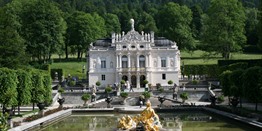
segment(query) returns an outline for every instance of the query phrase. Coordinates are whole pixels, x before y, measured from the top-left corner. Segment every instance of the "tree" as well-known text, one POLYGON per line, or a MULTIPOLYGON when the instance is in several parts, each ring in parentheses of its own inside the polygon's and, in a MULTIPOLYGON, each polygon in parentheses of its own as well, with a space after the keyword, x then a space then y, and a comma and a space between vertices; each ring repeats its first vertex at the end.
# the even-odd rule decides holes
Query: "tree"
POLYGON ((242 98, 244 95, 243 84, 242 75, 244 71, 244 70, 239 69, 237 70, 232 71, 232 72, 229 77, 229 78, 232 83, 230 84, 232 84, 230 88, 230 93, 234 98, 234 99, 238 101, 240 100, 240 107, 242 107, 242 98))
POLYGON ((157 19, 158 19, 157 23, 159 31, 160 34, 157 35, 162 35, 173 41, 177 42, 178 46, 180 49, 193 50, 195 49, 195 45, 190 26, 192 19, 192 13, 190 9, 188 7, 184 6, 180 6, 179 4, 173 3, 172 2, 165 5, 160 9, 157 19))
POLYGON ((33 111, 34 109, 35 103, 43 103, 45 100, 45 89, 43 83, 43 75, 38 71, 40 70, 31 70, 32 76, 31 78, 32 82, 33 87, 32 85, 31 96, 31 101, 33 104, 33 111))
POLYGON ((18 81, 17 82, 17 77, 15 73, 15 71, 5 68, 0 68, 0 102, 2 105, 3 113, 5 113, 5 111, 6 107, 10 106, 14 106, 17 105, 17 91, 16 89, 18 81))
POLYGON ((6 6, 0 9, 0 58, 0 67, 17 68, 28 64, 28 58, 25 52, 25 48, 24 39, 19 35, 19 31, 21 27, 21 24, 20 24, 18 15, 14 8, 13 8, 9 5, 6 6))
POLYGON ((261 101, 262 93, 262 75, 262 68, 260 67, 254 66, 256 67, 251 67, 244 71, 246 72, 243 73, 243 77, 242 81, 244 81, 243 85, 244 89, 244 94, 247 99, 255 103, 256 104, 255 109, 257 112, 257 103, 261 101))
POLYGON ((121 26, 117 15, 108 13, 103 16, 105 21, 105 26, 108 38, 109 37, 111 37, 111 33, 113 32, 118 33, 121 31, 121 26))
POLYGON ((21 33, 23 37, 26 41, 27 48, 27 52, 32 55, 32 58, 40 61, 43 60, 45 61, 50 59, 52 54, 57 53, 60 49, 64 47, 64 36, 66 28, 66 24, 62 16, 62 12, 54 3, 49 1, 50 0, 30 0, 23 2, 22 13, 21 12, 22 28, 21 33))
POLYGON ((42 72, 43 76, 43 86, 45 91, 44 94, 44 102, 49 105, 50 104, 52 103, 52 90, 51 83, 52 85, 50 73, 46 72, 42 72))
POLYGON ((247 44, 252 45, 257 45, 258 39, 258 27, 257 29, 259 21, 258 18, 258 9, 254 8, 246 8, 245 10, 247 18, 245 26, 247 40, 247 44))
POLYGON ((232 52, 238 51, 242 49, 242 47, 246 41, 245 31, 244 26, 245 28, 245 22, 246 18, 243 6, 242 5, 238 0, 213 0, 209 9, 208 8, 207 16, 204 17, 203 34, 202 38, 204 50, 210 53, 214 52, 218 54, 221 53, 224 59, 229 59, 231 51, 232 52))
POLYGON ((260 48, 261 50, 262 48, 262 12, 261 14, 262 10, 262 2, 260 2, 260 6, 259 10, 260 12, 259 19, 258 30, 258 34, 259 40, 258 45, 260 48))
POLYGON ((31 100, 31 90, 32 86, 31 79, 31 75, 30 73, 20 69, 16 71, 18 81, 17 88, 18 96, 17 94, 18 108, 18 114, 20 114, 20 107, 21 105, 30 104, 31 100))
POLYGON ((140 16, 136 21, 138 22, 134 23, 137 25, 137 29, 140 33, 142 31, 147 32, 154 31, 152 32, 157 32, 158 29, 157 29, 155 21, 153 17, 149 14, 145 12, 143 12, 138 16, 140 16))
POLYGON ((193 33, 193 37, 196 39, 200 39, 200 35, 202 26, 202 17, 203 11, 201 7, 199 6, 201 5, 196 5, 192 7, 191 6, 191 10, 193 14, 193 19, 191 24, 191 28, 193 33))
POLYGON ((69 46, 71 46, 71 48, 75 49, 77 53, 77 57, 78 59, 82 58, 82 54, 89 48, 90 43, 97 39, 102 37, 106 35, 104 24, 104 19, 97 14, 93 14, 93 15, 87 13, 76 11, 67 19, 68 26, 67 33, 67 41, 69 42, 69 46))
POLYGON ((226 71, 225 71, 219 76, 220 82, 222 86, 222 91, 225 96, 230 96, 228 97, 232 96, 230 91, 232 91, 230 89, 232 84, 230 80, 230 76, 232 73, 233 72, 228 70, 226 71))

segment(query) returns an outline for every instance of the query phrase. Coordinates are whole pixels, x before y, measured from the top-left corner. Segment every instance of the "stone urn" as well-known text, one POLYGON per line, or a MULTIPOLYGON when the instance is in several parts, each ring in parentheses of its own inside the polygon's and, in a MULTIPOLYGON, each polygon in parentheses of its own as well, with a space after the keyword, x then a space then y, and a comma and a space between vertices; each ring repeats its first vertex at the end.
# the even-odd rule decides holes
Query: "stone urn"
POLYGON ((62 98, 58 98, 58 100, 57 100, 60 106, 62 106, 65 101, 65 98, 63 96, 62 98))
POLYGON ((231 103, 233 107, 237 107, 237 106, 239 103, 239 99, 234 97, 234 98, 231 99, 230 102, 231 103))
POLYGON ((45 108, 45 104, 43 103, 38 103, 37 106, 38 107, 40 111, 44 109, 45 108))
POLYGON ((163 103, 166 99, 165 100, 165 96, 161 97, 160 95, 158 98, 158 99, 160 103, 160 107, 162 107, 163 103))
POLYGON ((113 99, 112 98, 108 96, 105 101, 107 102, 107 107, 110 108, 112 106, 110 104, 113 99))

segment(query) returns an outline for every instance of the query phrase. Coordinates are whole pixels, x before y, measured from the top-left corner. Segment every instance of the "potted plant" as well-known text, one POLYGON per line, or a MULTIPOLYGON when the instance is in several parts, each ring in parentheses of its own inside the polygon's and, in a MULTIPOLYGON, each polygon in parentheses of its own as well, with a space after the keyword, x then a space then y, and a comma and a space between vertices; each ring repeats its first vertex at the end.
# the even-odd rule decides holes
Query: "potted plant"
POLYGON ((112 92, 112 88, 109 86, 105 88, 105 92, 107 95, 108 97, 109 95, 109 93, 112 92))
POLYGON ((62 93, 64 93, 64 89, 59 85, 58 88, 59 98, 63 97, 62 96, 62 93))
POLYGON ((86 94, 83 94, 81 98, 84 102, 84 104, 83 104, 85 107, 87 102, 90 98, 90 94, 84 93, 86 94))
POLYGON ((164 92, 164 89, 165 88, 161 87, 157 90, 160 91, 161 93, 164 92))
POLYGON ((143 85, 144 83, 146 88, 147 87, 148 81, 149 80, 143 80, 143 85))
POLYGON ((217 99, 218 103, 220 103, 224 102, 224 95, 220 95, 220 97, 219 95, 217 99))
POLYGON ((157 90, 162 86, 160 85, 162 84, 158 83, 156 85, 157 90))
POLYGON ((144 96, 145 102, 146 103, 151 96, 150 92, 146 91, 141 94, 144 96))
POLYGON ((121 80, 120 82, 121 86, 121 91, 124 91, 125 89, 124 84, 125 86, 126 81, 125 83, 125 80, 121 80))
POLYGON ((122 103, 125 104, 126 102, 126 98, 128 97, 128 93, 126 92, 121 92, 120 95, 123 99, 122 103))
POLYGON ((186 103, 185 102, 188 98, 188 93, 184 92, 181 94, 180 95, 181 100, 182 98, 182 103, 186 103))
POLYGON ((148 85, 150 92, 152 89, 152 84, 150 82, 148 85))

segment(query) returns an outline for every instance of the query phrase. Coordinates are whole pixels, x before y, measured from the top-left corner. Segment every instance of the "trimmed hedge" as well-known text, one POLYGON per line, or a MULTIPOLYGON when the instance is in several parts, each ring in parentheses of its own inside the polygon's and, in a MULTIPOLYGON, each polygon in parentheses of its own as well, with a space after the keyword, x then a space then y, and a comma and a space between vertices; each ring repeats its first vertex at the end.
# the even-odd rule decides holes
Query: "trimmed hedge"
POLYGON ((185 75, 189 76, 190 75, 207 75, 209 77, 218 77, 220 73, 221 73, 220 68, 218 65, 214 64, 212 65, 185 65, 182 71, 182 74, 185 75))
POLYGON ((61 81, 62 79, 62 75, 63 77, 64 73, 63 69, 51 69, 51 73, 50 71, 51 75, 51 77, 54 81, 55 77, 55 72, 59 73, 58 74, 58 80, 61 81))
POLYGON ((231 64, 240 63, 247 63, 248 67, 257 66, 262 66, 262 59, 256 59, 252 60, 218 60, 218 64, 220 67, 227 66, 231 64))

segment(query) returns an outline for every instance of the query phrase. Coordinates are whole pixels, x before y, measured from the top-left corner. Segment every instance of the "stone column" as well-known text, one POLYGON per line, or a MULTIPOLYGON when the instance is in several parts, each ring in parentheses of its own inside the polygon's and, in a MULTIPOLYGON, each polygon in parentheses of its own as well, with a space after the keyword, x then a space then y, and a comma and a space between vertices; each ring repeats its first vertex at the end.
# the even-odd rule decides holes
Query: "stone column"
POLYGON ((145 66, 146 68, 150 66, 148 66, 149 64, 147 63, 149 63, 148 59, 148 55, 146 55, 145 62, 145 66))
POLYGON ((128 72, 128 80, 131 86, 131 74, 132 73, 128 72))
POLYGON ((169 57, 166 57, 166 67, 170 67, 170 61, 169 57))
POLYGON ((137 52, 137 68, 139 68, 139 54, 137 52))
POLYGON ((151 67, 151 53, 148 53, 148 67, 151 67))
POLYGON ((132 67, 131 66, 131 62, 130 53, 128 53, 128 68, 132 67))
POLYGON ((119 68, 122 68, 122 56, 123 55, 119 54, 119 68))
POLYGON ((116 68, 120 67, 118 66, 119 64, 119 58, 118 60, 119 56, 120 55, 116 54, 116 68))
POLYGON ((136 76, 137 78, 137 88, 140 88, 140 73, 138 72, 136 76))

